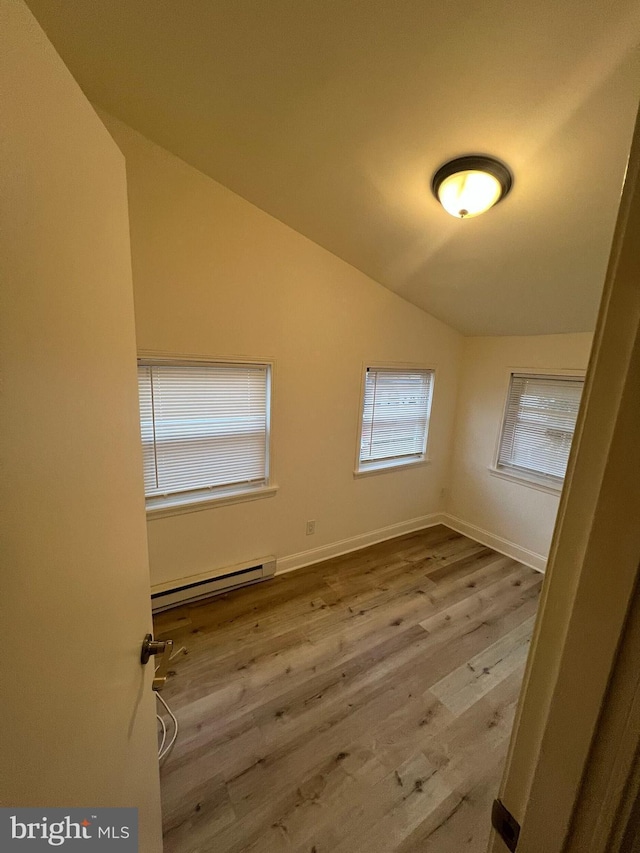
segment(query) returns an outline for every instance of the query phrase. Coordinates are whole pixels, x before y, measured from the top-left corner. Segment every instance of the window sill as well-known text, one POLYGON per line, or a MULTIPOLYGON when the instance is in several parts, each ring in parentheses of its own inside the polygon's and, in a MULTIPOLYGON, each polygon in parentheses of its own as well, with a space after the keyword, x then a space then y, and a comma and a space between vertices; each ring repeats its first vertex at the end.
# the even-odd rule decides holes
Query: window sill
POLYGON ((357 479, 390 472, 423 466, 430 464, 432 460, 425 458, 420 458, 407 461, 387 462, 369 466, 365 468, 353 471, 353 477, 357 479))
POLYGON ((243 490, 237 490, 205 496, 201 495, 185 498, 170 496, 151 505, 147 505, 146 512, 149 521, 164 517, 196 512, 213 508, 266 498, 272 497, 278 492, 278 486, 262 486, 262 487, 243 490))
POLYGON ((556 496, 560 495, 562 488, 562 484, 556 485, 548 481, 541 478, 539 479, 534 476, 530 477, 524 474, 517 473, 507 470, 489 467, 488 471, 493 476, 550 494, 556 496))

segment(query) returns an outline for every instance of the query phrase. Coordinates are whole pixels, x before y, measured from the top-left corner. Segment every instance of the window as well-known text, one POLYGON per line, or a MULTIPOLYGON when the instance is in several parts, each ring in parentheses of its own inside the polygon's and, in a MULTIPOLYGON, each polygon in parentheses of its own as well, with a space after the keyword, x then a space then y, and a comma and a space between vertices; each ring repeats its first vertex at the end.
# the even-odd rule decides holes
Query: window
POLYGON ((532 480, 557 488, 561 486, 566 470, 584 381, 581 377, 529 375, 513 373, 511 379, 505 415, 499 447, 496 469, 515 475, 520 478, 532 480))
POLYGON ((388 468, 393 466, 423 461, 425 457, 434 375, 433 370, 377 367, 367 367, 366 372, 357 473, 388 468))
POLYGON ((164 363, 140 361, 138 375, 145 489, 148 509, 188 504, 264 488, 268 483, 270 367, 263 364, 164 363))

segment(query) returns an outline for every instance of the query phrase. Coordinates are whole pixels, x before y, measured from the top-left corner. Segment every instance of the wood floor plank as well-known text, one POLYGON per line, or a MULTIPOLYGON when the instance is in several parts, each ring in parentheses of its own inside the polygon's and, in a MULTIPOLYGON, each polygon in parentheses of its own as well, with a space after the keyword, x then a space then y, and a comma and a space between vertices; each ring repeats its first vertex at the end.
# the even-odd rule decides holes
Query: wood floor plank
POLYGON ((465 711, 514 671, 521 669, 524 665, 533 628, 534 617, 530 617, 507 634, 435 684, 430 690, 447 707, 456 714, 465 711))
POLYGON ((342 853, 414 853, 465 850, 484 853, 489 829, 489 805, 496 791, 506 751, 542 579, 539 574, 441 525, 376 545, 224 596, 169 610, 154 619, 157 637, 172 637, 185 650, 174 658, 164 695, 181 722, 177 744, 161 770, 166 853, 342 853))

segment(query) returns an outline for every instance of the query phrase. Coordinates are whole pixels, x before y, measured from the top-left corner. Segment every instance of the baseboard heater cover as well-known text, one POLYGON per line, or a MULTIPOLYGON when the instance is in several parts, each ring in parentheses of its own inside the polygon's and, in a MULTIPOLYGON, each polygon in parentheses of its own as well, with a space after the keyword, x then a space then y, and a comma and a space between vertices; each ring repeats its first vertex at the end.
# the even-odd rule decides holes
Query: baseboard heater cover
POLYGON ((188 602, 193 602, 234 589, 268 579, 274 576, 276 568, 276 559, 273 555, 257 561, 252 561, 248 564, 241 564, 208 574, 191 576, 180 580, 152 587, 152 611, 156 613, 188 602))

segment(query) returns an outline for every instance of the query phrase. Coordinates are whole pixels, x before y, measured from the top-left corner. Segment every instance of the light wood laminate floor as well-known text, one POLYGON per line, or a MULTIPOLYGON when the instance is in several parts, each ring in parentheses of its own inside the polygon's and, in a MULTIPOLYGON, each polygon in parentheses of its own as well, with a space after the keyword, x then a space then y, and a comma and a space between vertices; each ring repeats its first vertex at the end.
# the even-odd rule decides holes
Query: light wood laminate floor
POLYGON ((161 771, 166 853, 285 853, 484 853, 489 833, 490 807, 499 785, 543 576, 441 525, 396 539, 209 600, 165 612, 155 618, 157 638, 172 638, 187 651, 176 657, 163 695, 179 718, 181 735, 161 771))

